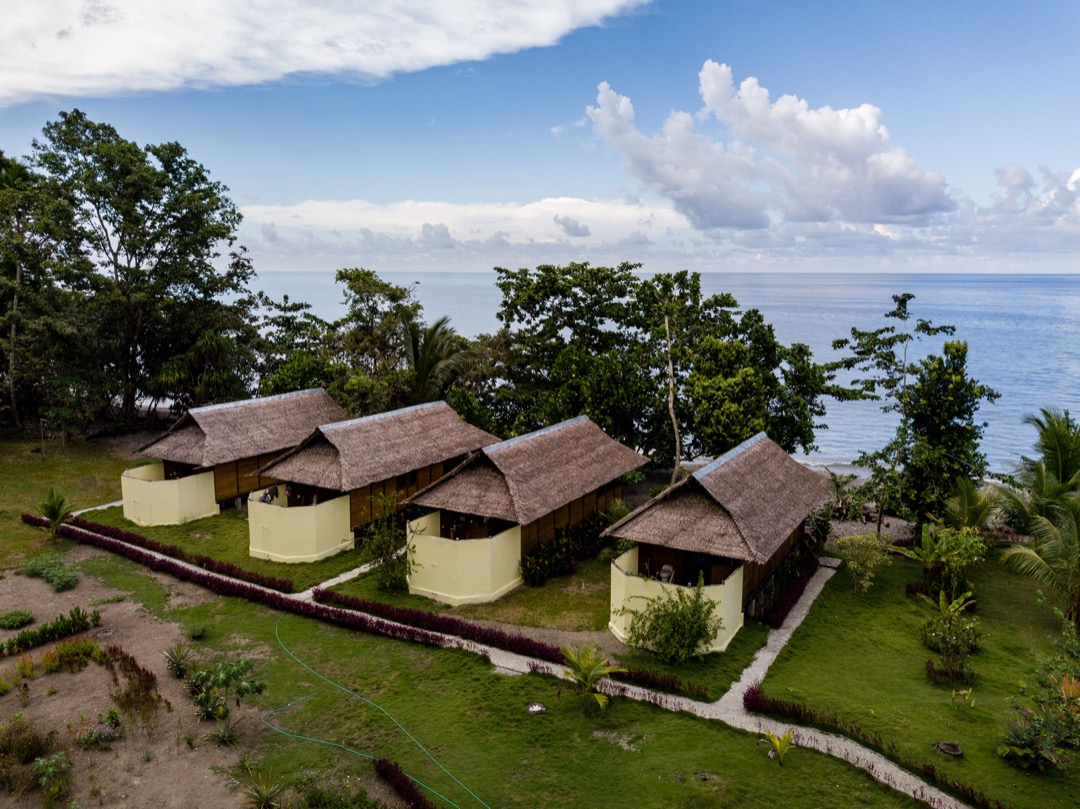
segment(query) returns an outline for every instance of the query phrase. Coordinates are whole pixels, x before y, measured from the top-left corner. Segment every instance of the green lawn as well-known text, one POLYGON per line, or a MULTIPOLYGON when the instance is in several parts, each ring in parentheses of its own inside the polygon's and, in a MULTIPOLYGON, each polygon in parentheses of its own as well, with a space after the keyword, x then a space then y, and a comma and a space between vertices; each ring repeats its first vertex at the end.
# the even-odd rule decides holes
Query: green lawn
MULTIPOLYGON (((851 767, 808 750, 793 750, 780 769, 753 734, 626 700, 617 700, 608 713, 585 717, 572 698, 555 698, 556 681, 534 675, 510 677, 494 673, 486 660, 463 652, 440 650, 358 634, 292 616, 281 617, 260 607, 237 599, 217 598, 201 605, 171 611, 162 605, 158 586, 128 561, 111 556, 83 569, 123 589, 160 616, 209 629, 205 641, 196 644, 204 657, 236 653, 234 642, 258 650, 256 675, 269 686, 256 705, 266 711, 312 696, 270 717, 271 722, 292 734, 334 742, 363 753, 389 757, 461 808, 482 806, 465 787, 491 807, 592 807, 599 806, 716 807, 833 806, 912 807, 918 804, 884 788, 851 767), (380 708, 399 722, 464 786, 459 785, 423 754, 380 708), (549 706, 545 715, 529 715, 524 705, 535 699, 549 706), (375 703, 377 708, 319 678, 321 674, 375 703), (287 654, 274 636, 276 627, 285 646, 314 671, 287 654)), ((336 781, 366 772, 369 764, 358 755, 295 738, 267 732, 250 755, 292 782, 303 776, 336 781)))
POLYGON ((919 762, 930 761, 951 776, 1015 807, 1075 806, 1080 782, 1079 774, 1029 774, 1008 765, 994 754, 1020 682, 1035 670, 1037 655, 1048 653, 1060 627, 1050 608, 1039 604, 1034 587, 993 560, 985 562, 972 575, 984 637, 981 650, 970 659, 977 676, 972 709, 952 697, 952 686, 930 684, 924 673, 925 660, 939 658, 921 645, 918 629, 932 613, 929 607, 904 593, 905 582, 918 580, 921 568, 910 560, 897 558, 879 573, 871 590, 861 597, 851 594, 851 580, 842 570, 829 582, 805 621, 771 668, 763 684, 768 695, 804 703, 824 712, 832 712, 899 746, 903 755, 919 762), (942 740, 960 742, 964 757, 954 761, 930 749, 933 744, 942 740))
POLYGON ((216 516, 172 526, 138 526, 124 518, 122 507, 113 507, 83 515, 89 520, 135 532, 162 543, 176 545, 188 551, 208 556, 260 574, 292 579, 299 592, 361 565, 369 559, 361 550, 345 551, 318 562, 290 564, 252 558, 249 554, 249 537, 246 511, 239 510, 228 511, 216 516))
MULTIPOLYGON (((43 447, 40 441, 0 440, 0 566, 0 570, 16 566, 22 559, 43 549, 47 541, 45 531, 22 524, 20 514, 33 511, 36 504, 43 500, 49 489, 55 487, 77 508, 111 502, 120 499, 120 475, 132 463, 112 455, 108 450, 96 445, 70 441, 63 446, 58 442, 47 441, 43 447)), ((68 547, 64 542, 59 542, 56 547, 68 547)))

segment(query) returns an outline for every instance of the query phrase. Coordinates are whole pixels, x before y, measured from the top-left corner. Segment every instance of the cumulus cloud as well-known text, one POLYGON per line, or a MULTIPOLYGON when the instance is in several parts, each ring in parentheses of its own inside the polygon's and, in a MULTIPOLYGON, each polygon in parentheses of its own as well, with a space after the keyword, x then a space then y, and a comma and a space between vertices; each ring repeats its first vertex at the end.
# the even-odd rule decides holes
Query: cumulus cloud
POLYGON ((563 233, 570 237, 586 237, 592 234, 588 226, 570 217, 566 216, 554 215, 553 220, 563 233))
POLYGON ((0 105, 48 95, 101 95, 119 92, 263 83, 294 74, 345 74, 368 80, 552 44, 575 29, 592 25, 642 4, 647 0, 430 0, 422 4, 407 0, 382 0, 378 3, 350 0, 187 0, 183 4, 140 0, 5 0, 3 24, 0 28, 0 105))
POLYGON ((891 144, 878 107, 866 104, 854 109, 811 108, 805 100, 787 94, 772 102, 768 91, 751 76, 735 87, 730 67, 707 60, 699 74, 699 90, 704 106, 693 115, 679 110, 669 114, 660 134, 649 136, 636 129, 632 100, 616 93, 606 82, 598 86, 597 105, 586 110, 599 134, 620 152, 629 171, 654 191, 668 198, 699 230, 767 228, 780 221, 926 224, 936 215, 956 208, 942 175, 920 169, 905 149, 891 144), (700 126, 714 122, 720 127, 717 133, 700 131, 700 126))

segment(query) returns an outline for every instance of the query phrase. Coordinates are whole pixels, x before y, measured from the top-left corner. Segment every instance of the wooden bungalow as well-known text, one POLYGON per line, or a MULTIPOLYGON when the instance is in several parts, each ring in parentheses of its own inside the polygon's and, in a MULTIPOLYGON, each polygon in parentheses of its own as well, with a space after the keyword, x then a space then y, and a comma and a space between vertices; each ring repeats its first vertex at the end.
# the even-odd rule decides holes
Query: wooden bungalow
POLYGON ((711 649, 723 650, 743 623, 744 611, 755 615, 762 607, 766 585, 802 537, 807 516, 830 495, 829 479, 796 461, 761 432, 646 503, 606 530, 605 535, 638 542, 637 546, 613 561, 611 569, 611 616, 609 628, 620 640, 626 640, 630 619, 623 608, 635 609, 667 588, 693 586, 702 577, 708 596, 719 603, 716 610, 724 625, 711 649))
POLYGON ((316 427, 296 446, 259 472, 279 483, 253 492, 249 497, 250 555, 293 563, 323 558, 352 545, 353 530, 382 515, 384 507, 400 508, 408 496, 427 486, 481 447, 498 442, 498 438, 467 423, 444 402, 436 402, 316 427))
POLYGON ((343 419, 346 414, 322 388, 273 396, 192 408, 162 435, 140 448, 140 453, 161 462, 126 470, 122 478, 125 517, 141 525, 176 524, 218 513, 219 505, 276 482, 258 470, 299 442, 317 425, 343 419))
POLYGON ((495 600, 521 583, 520 562, 544 541, 554 538, 559 531, 577 524, 589 514, 605 510, 614 498, 621 497, 621 476, 646 464, 646 458, 608 437, 597 425, 584 416, 484 448, 441 480, 409 499, 411 503, 436 510, 410 524, 409 542, 413 568, 409 581, 410 592, 455 605, 495 600))

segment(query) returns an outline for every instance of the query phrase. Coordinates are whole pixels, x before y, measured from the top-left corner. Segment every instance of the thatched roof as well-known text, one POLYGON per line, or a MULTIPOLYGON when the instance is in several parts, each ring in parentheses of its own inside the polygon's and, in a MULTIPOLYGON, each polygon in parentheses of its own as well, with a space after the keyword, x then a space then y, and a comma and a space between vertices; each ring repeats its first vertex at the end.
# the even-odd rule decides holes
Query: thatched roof
POLYGON ((499 441, 497 437, 467 423, 444 402, 434 402, 356 419, 321 425, 307 436, 304 441, 261 471, 279 480, 346 492, 472 452, 499 441))
POLYGON ((799 463, 763 433, 759 433, 640 507, 606 530, 604 534, 644 543, 760 563, 767 561, 814 508, 830 496, 830 484, 827 478, 799 463))
POLYGON ((642 466, 647 462, 644 457, 607 436, 599 427, 584 415, 541 430, 486 447, 447 476, 410 498, 410 502, 427 507, 502 519, 525 525, 617 479, 627 472, 642 466))
POLYGON ((319 388, 274 396, 193 408, 173 424, 165 434, 140 448, 141 454, 160 459, 203 467, 284 451, 296 445, 318 425, 343 419, 346 414, 323 389, 319 388))

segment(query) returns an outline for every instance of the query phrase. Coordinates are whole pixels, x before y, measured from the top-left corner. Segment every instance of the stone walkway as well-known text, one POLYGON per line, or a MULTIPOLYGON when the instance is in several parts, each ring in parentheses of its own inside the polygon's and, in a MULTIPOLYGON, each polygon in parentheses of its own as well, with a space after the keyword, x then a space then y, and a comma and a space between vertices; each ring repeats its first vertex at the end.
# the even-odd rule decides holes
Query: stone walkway
MULTIPOLYGON (((882 755, 847 738, 808 727, 796 726, 747 712, 743 706, 743 695, 751 684, 761 681, 781 650, 807 615, 814 601, 839 563, 826 557, 807 585, 804 592, 779 629, 770 631, 766 643, 757 653, 738 681, 716 702, 706 703, 609 680, 603 681, 603 690, 609 693, 651 703, 667 710, 687 712, 703 718, 714 719, 739 729, 755 733, 767 730, 779 735, 792 728, 795 746, 809 748, 845 761, 869 774, 875 780, 938 809, 969 809, 966 805, 900 767, 882 755)), ((461 649, 488 657, 496 671, 505 674, 526 674, 532 670, 564 677, 563 667, 444 634, 445 647, 461 649)), ((352 569, 317 586, 324 588, 355 578, 370 569, 371 564, 352 569)), ((312 589, 287 596, 298 601, 312 601, 312 589)), ((81 513, 120 504, 114 503, 81 510, 81 513)), ((184 564, 206 576, 209 571, 184 564)), ((379 619, 380 623, 393 624, 385 619, 379 619)))

